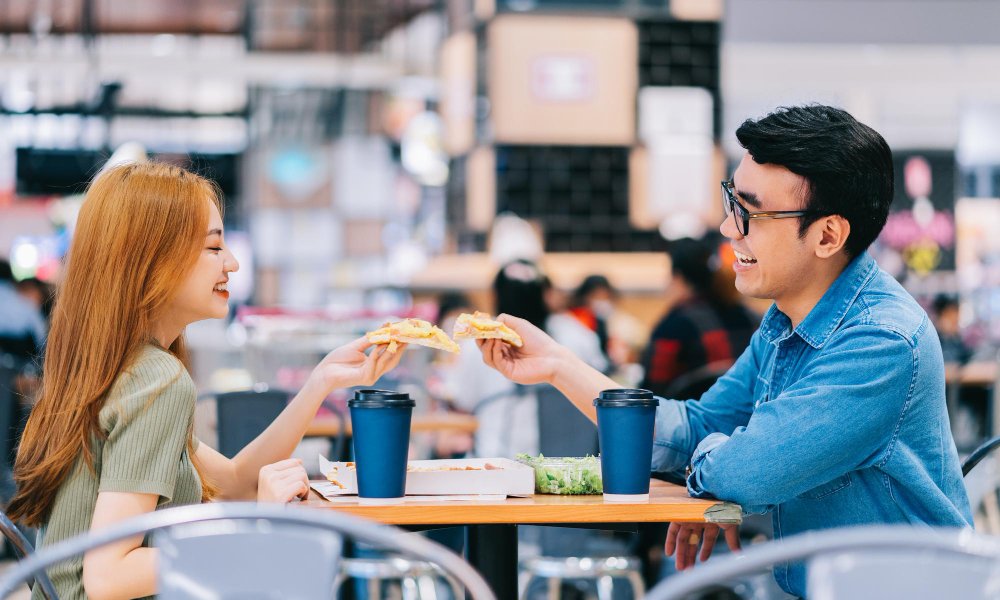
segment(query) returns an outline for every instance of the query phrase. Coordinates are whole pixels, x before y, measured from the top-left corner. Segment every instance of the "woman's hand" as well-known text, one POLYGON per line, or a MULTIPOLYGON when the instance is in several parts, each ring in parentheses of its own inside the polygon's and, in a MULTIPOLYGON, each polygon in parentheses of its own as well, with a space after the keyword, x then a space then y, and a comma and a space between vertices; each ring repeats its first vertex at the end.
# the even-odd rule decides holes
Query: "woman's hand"
POLYGON ((527 385, 541 383, 552 383, 559 367, 568 350, 556 342, 542 330, 523 319, 503 314, 495 319, 505 324, 521 336, 523 343, 522 347, 518 348, 499 340, 477 340, 485 363, 516 383, 527 385))
POLYGON ((291 501, 295 498, 303 498, 308 494, 309 488, 308 477, 300 459, 292 458, 264 466, 259 470, 257 498, 257 502, 269 502, 286 503, 291 501))
POLYGON ((312 377, 316 377, 327 392, 335 388, 373 385, 380 377, 397 366, 406 348, 406 344, 398 344, 395 353, 388 352, 388 345, 379 345, 366 355, 364 351, 373 346, 366 338, 362 337, 329 353, 313 371, 312 377))

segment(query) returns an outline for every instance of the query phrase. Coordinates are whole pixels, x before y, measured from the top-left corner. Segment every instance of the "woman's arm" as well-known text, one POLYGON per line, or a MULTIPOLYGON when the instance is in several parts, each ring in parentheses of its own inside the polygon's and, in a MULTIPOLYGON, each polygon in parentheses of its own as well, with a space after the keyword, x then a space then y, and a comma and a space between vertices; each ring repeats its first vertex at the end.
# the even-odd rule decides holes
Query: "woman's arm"
MULTIPOLYGON (((89 551, 84 555, 83 568, 83 583, 86 594, 92 600, 106 600, 129 599, 156 594, 156 564, 158 553, 156 549, 142 547, 143 536, 140 535, 89 551)), ((103 529, 130 518, 154 511, 159 497, 155 494, 116 492, 99 492, 95 506, 91 531, 103 529)))
POLYGON ((194 457, 205 476, 218 486, 222 499, 254 499, 257 495, 261 467, 289 458, 308 428, 322 402, 333 388, 373 385, 382 375, 398 365, 405 346, 401 345, 395 353, 389 353, 385 345, 377 346, 368 356, 364 353, 371 345, 364 337, 329 353, 313 371, 302 389, 268 428, 230 460, 203 444, 199 445, 194 457))

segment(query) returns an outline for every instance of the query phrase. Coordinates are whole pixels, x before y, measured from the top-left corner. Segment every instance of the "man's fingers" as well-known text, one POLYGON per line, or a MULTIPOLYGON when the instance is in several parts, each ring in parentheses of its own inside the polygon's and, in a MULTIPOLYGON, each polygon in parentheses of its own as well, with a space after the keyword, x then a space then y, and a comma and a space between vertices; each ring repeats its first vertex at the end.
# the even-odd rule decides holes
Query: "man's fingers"
POLYGON ((363 336, 347 344, 347 347, 359 352, 363 352, 373 345, 367 338, 366 336, 363 336))
POLYGON ((672 556, 675 550, 678 534, 680 527, 677 523, 670 523, 667 534, 665 546, 665 550, 666 556, 672 556))
POLYGON ((739 526, 733 526, 724 529, 725 537, 729 548, 734 551, 737 551, 741 549, 741 543, 739 530, 739 526))
POLYGON ((717 540, 718 534, 718 527, 706 527, 703 533, 704 538, 702 544, 699 560, 703 562, 707 561, 711 555, 717 540))

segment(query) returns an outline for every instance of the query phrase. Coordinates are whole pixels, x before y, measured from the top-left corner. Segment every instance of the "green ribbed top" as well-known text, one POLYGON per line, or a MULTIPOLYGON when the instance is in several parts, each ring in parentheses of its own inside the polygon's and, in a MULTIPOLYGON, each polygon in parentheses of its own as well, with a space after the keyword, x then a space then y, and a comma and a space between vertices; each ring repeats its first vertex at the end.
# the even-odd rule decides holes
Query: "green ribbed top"
MULTIPOLYGON (((57 493, 49 520, 39 533, 39 547, 89 531, 98 492, 124 492, 158 494, 157 509, 200 502, 202 491, 201 483, 188 455, 185 442, 192 433, 196 388, 188 372, 177 358, 160 348, 148 345, 115 382, 100 413, 100 426, 108 437, 94 441, 95 472, 91 471, 81 458, 57 493)), ((86 598, 82 583, 82 556, 50 569, 49 574, 61 600, 82 600, 86 598)), ((33 600, 43 598, 37 585, 32 596, 33 600)))

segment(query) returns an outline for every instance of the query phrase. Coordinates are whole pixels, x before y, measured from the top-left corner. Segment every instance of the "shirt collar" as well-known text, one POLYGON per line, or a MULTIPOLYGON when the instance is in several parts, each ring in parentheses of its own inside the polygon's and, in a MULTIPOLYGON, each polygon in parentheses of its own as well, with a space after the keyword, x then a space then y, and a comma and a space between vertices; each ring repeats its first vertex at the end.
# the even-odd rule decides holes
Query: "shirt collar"
MULTIPOLYGON (((795 332, 805 341, 817 349, 823 346, 842 321, 847 312, 859 295, 864 285, 875 273, 878 264, 866 251, 851 261, 801 323, 795 328, 795 332)), ((763 318, 760 328, 761 335, 769 342, 790 335, 790 319, 773 304, 763 318)))

